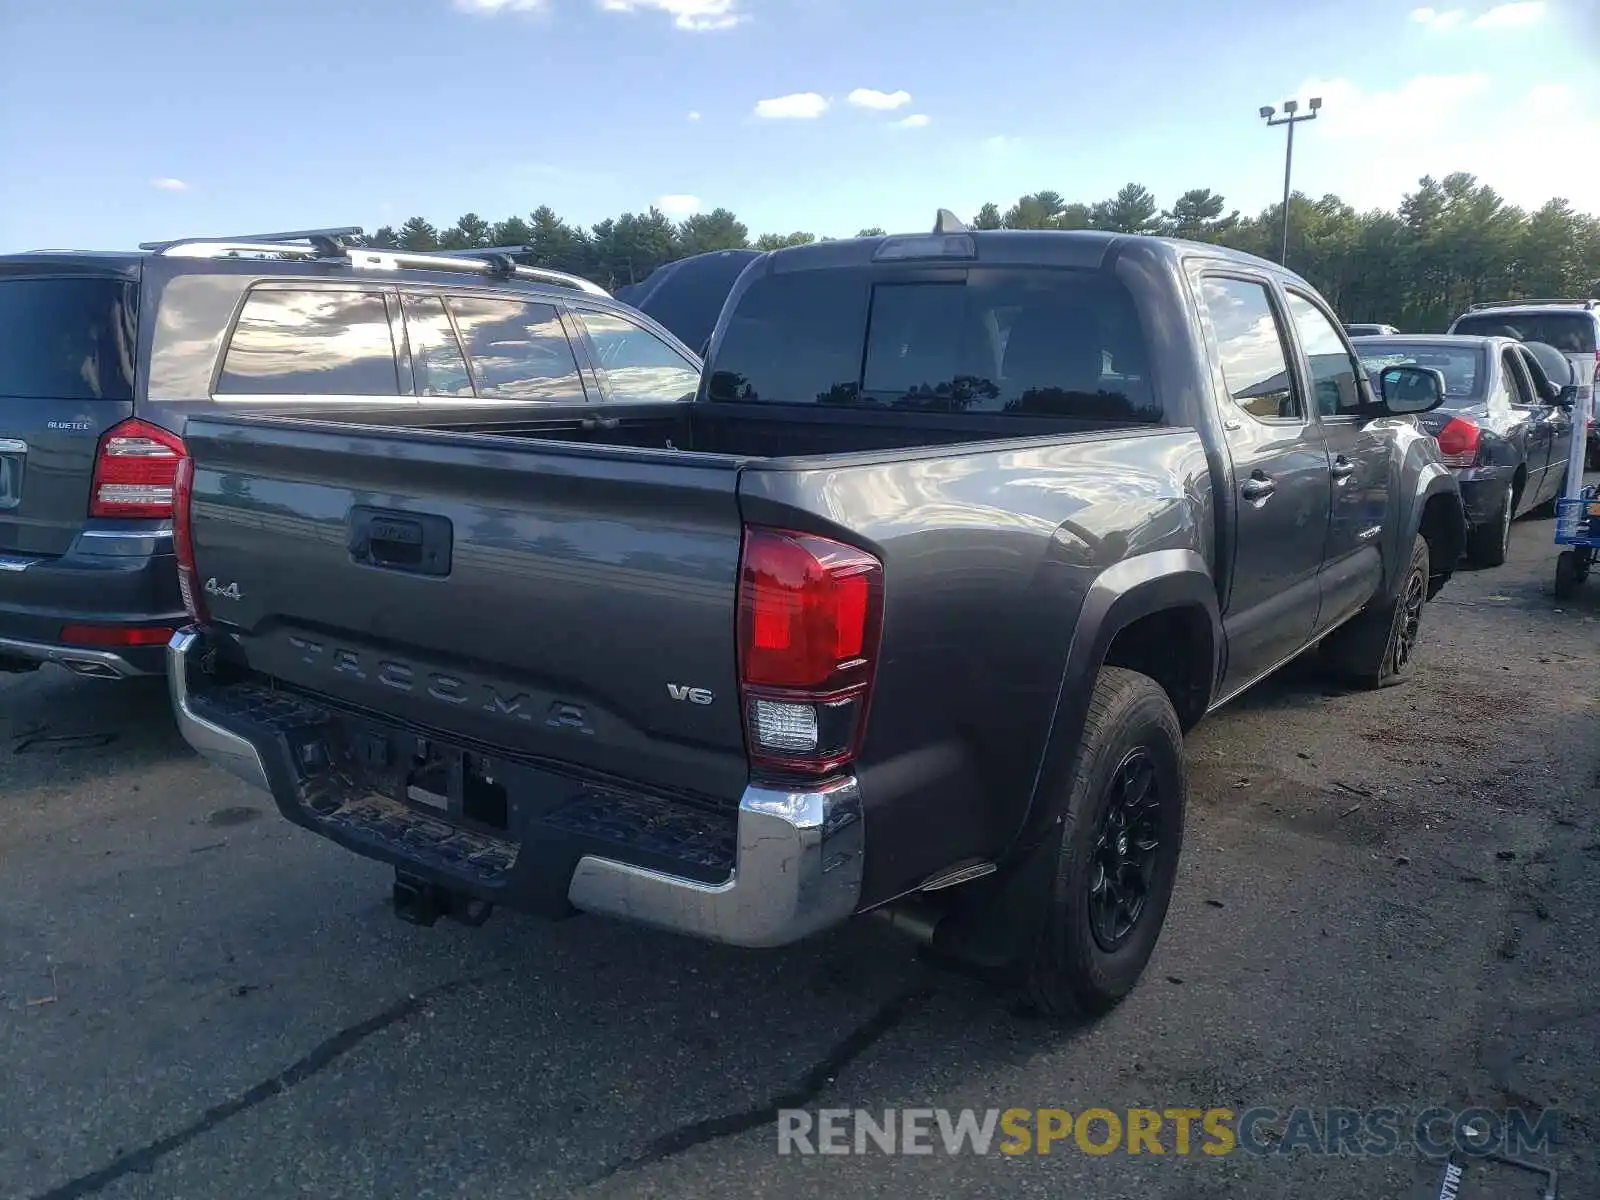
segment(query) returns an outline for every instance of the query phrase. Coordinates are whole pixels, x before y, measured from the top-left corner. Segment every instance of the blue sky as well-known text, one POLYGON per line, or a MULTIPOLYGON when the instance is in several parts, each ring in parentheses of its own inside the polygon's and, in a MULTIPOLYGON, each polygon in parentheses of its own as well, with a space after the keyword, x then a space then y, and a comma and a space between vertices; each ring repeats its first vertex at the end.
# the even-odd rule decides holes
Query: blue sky
POLYGON ((1403 0, 1279 1, 1126 0, 1100 7, 1064 0, 1014 0, 996 7, 942 0, 217 0, 0 0, 0 247, 121 246, 164 236, 352 223, 372 228, 419 213, 443 225, 470 209, 491 220, 546 204, 584 224, 659 201, 674 214, 727 205, 756 232, 802 229, 842 236, 868 225, 920 230, 942 205, 963 213, 1045 187, 1090 202, 1134 179, 1166 202, 1185 187, 1210 186, 1248 213, 1272 202, 1281 188, 1283 133, 1261 128, 1257 107, 1321 93, 1324 115, 1297 133, 1296 187, 1315 194, 1333 190, 1360 206, 1391 205, 1425 172, 1472 171, 1524 206, 1558 194, 1600 213, 1600 0, 1435 0, 1431 9, 1403 0))

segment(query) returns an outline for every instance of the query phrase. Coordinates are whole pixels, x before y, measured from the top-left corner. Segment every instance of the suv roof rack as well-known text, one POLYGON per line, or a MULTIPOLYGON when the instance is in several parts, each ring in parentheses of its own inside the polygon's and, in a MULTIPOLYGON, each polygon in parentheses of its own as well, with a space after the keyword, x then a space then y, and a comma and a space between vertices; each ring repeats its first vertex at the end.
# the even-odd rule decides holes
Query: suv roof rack
POLYGON ((350 240, 362 238, 365 232, 357 226, 211 237, 189 237, 160 242, 140 243, 138 249, 163 254, 227 245, 229 249, 215 254, 195 253, 181 255, 197 257, 217 256, 232 250, 304 254, 311 251, 327 254, 349 244, 350 240))
POLYGON ((570 273, 518 264, 513 255, 533 252, 533 248, 525 245, 421 253, 367 247, 354 243, 365 235, 359 226, 218 237, 198 237, 140 244, 140 250, 171 257, 216 258, 247 254, 299 258, 371 270, 413 269, 464 272, 553 284, 604 297, 610 294, 589 280, 570 273))
POLYGON ((1486 310, 1535 306, 1575 306, 1590 310, 1595 309, 1600 302, 1595 299, 1559 298, 1528 298, 1524 299, 1477 303, 1470 306, 1469 311, 1475 312, 1486 310))

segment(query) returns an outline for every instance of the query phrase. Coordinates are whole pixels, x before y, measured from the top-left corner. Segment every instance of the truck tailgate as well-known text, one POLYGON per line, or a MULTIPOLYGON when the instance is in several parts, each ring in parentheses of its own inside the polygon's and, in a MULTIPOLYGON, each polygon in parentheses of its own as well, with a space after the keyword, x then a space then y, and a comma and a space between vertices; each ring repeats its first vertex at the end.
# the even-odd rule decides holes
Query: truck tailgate
POLYGON ((184 435, 194 462, 192 525, 198 585, 214 631, 253 670, 317 695, 405 720, 422 730, 548 761, 570 763, 649 786, 734 801, 748 779, 737 688, 734 621, 741 536, 736 459, 676 452, 595 447, 304 422, 218 418, 191 420, 184 435))

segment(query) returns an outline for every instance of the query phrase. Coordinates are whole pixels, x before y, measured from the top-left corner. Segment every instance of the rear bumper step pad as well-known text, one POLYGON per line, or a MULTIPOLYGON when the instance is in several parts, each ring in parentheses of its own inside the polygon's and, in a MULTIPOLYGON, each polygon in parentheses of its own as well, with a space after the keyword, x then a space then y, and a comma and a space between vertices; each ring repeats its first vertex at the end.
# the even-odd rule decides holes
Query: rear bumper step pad
POLYGON ((188 628, 175 634, 168 648, 168 683, 180 731, 198 753, 248 783, 271 793, 286 817, 368 857, 496 905, 547 915, 582 910, 736 945, 769 946, 792 942, 849 917, 860 903, 865 836, 858 787, 851 777, 804 789, 749 785, 734 812, 624 790, 509 760, 485 760, 506 795, 501 829, 404 800, 406 747, 426 742, 416 732, 329 708, 254 683, 208 685, 199 665, 206 648, 202 633, 188 628))

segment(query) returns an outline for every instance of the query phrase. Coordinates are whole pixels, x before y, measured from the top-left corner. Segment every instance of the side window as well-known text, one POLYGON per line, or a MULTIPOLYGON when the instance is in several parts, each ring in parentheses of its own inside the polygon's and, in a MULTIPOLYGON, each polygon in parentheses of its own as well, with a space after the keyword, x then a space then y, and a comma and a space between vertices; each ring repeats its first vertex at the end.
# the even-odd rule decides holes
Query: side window
POLYGON ((382 397, 400 396, 398 369, 385 294, 378 292, 257 289, 248 296, 230 342, 216 390, 219 395, 292 395, 382 397))
POLYGON ((575 404, 586 400, 573 352, 553 305, 494 298, 455 296, 448 301, 468 357, 479 396, 575 404))
POLYGON ((1288 292, 1288 308, 1308 360, 1318 411, 1323 416, 1355 415, 1359 410, 1362 401, 1358 381, 1360 368, 1345 346, 1335 325, 1308 299, 1293 292, 1288 292))
POLYGON ((1526 347, 1516 347, 1515 352, 1520 361, 1526 376, 1531 383, 1531 403, 1542 405, 1548 402, 1546 389, 1551 385, 1551 377, 1542 363, 1526 347))
POLYGON ((474 395, 472 382, 461 347, 440 296, 408 295, 402 297, 417 394, 430 397, 470 397, 474 395))
POLYGON ((1510 403, 1523 406, 1530 406, 1536 403, 1528 377, 1516 352, 1511 347, 1502 351, 1502 372, 1505 377, 1510 403))
POLYGON ((1502 353, 1497 383, 1492 394, 1494 403, 1501 406, 1515 406, 1522 403, 1516 383, 1516 375, 1508 353, 1502 353))
POLYGON ((672 347, 647 330, 614 314, 579 310, 577 314, 593 342, 600 365, 606 372, 614 400, 624 402, 678 401, 692 398, 698 388, 700 372, 672 347))
POLYGON ((1205 277, 1200 287, 1217 339, 1224 377, 1231 399, 1252 416, 1261 419, 1304 419, 1305 414, 1290 372, 1282 334, 1264 284, 1229 278, 1205 277))

